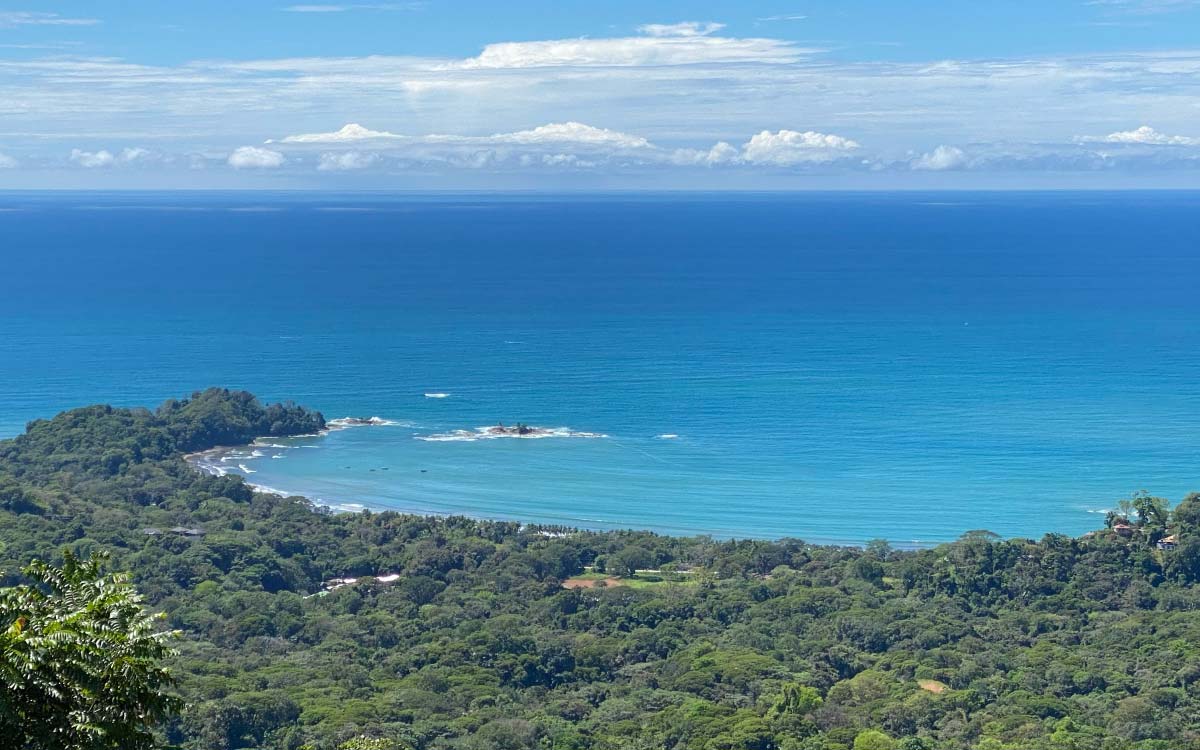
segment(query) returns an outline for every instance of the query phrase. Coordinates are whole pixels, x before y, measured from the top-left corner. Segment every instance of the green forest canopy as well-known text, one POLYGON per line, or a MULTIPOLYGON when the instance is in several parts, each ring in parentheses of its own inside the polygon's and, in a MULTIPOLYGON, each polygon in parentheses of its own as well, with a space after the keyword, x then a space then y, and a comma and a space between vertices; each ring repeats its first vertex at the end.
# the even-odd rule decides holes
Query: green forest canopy
POLYGON ((1165 501, 1141 492, 1110 515, 1106 528, 1084 538, 1000 539, 980 531, 934 549, 898 552, 879 542, 860 549, 775 541, 664 537, 644 532, 590 532, 461 518, 425 518, 392 513, 333 514, 304 500, 255 493, 242 479, 199 474, 182 459, 188 451, 322 429, 323 417, 293 405, 262 406, 248 393, 211 389, 152 411, 95 406, 31 423, 25 434, 0 446, 0 585, 29 583, 19 571, 32 560, 105 552, 181 636, 170 664, 184 708, 161 726, 161 739, 192 750, 255 748, 348 750, 487 748, 730 750, 1174 750, 1200 747, 1200 594, 1200 496, 1188 496, 1172 511, 1165 501), (350 577, 359 581, 326 592, 326 581, 350 577), (1172 535, 1178 546, 1164 550, 1156 543, 1172 535), (621 585, 593 585, 618 573, 621 585), (563 587, 568 578, 593 587, 563 587))

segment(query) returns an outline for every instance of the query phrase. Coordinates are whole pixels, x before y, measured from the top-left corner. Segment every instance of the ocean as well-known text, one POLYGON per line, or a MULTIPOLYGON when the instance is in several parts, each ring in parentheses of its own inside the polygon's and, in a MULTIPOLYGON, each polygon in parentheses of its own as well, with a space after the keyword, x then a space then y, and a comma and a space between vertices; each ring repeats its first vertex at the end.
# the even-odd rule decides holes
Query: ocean
POLYGON ((93 402, 147 406, 212 385, 249 389, 266 400, 292 399, 333 417, 379 417, 383 424, 264 444, 212 459, 256 484, 348 509, 369 507, 614 529, 852 543, 883 537, 899 545, 927 545, 982 528, 1007 536, 1079 534, 1103 525, 1105 510, 1141 488, 1177 501, 1200 482, 1200 193, 1044 193, 441 195, 0 193, 0 436, 18 435, 27 421, 93 402), (482 431, 501 422, 551 429, 538 439, 495 437, 482 431))

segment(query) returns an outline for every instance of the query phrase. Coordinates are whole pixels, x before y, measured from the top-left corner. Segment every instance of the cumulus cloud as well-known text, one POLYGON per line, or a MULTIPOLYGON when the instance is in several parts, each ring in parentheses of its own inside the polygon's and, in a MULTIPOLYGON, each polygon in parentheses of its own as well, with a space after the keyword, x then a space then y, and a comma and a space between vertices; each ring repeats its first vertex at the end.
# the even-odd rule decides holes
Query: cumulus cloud
POLYGON ((954 146, 940 145, 931 151, 921 155, 910 162, 912 169, 927 171, 942 171, 958 169, 967 165, 966 155, 963 150, 954 146))
POLYGON ((885 163, 883 167, 895 170, 914 170, 941 171, 963 169, 978 174, 1004 172, 1047 172, 1060 173, 1077 172, 1100 173, 1162 173, 1195 169, 1200 163, 1200 153, 1193 149, 1115 147, 1102 143, 1085 143, 1078 140, 1072 143, 1002 142, 973 142, 967 151, 951 146, 941 146, 903 161, 885 163))
POLYGON ((562 123, 552 123, 525 130, 481 136, 442 134, 429 134, 412 136, 373 130, 352 122, 335 132, 294 135, 285 137, 277 142, 283 144, 360 144, 368 147, 373 141, 384 147, 393 148, 397 141, 413 144, 451 144, 474 145, 505 144, 517 145, 558 144, 573 144, 631 149, 654 148, 647 139, 622 132, 571 121, 562 123))
POLYGON ((1085 136, 1078 139, 1083 142, 1096 142, 1126 144, 1161 145, 1200 145, 1200 138, 1175 135, 1168 135, 1161 133, 1149 126, 1144 125, 1133 130, 1116 132, 1103 136, 1085 136))
POLYGON ((607 163, 646 168, 740 166, 763 165, 788 166, 823 163, 845 158, 861 147, 859 143, 843 136, 812 131, 763 131, 753 136, 740 148, 722 140, 708 149, 660 147, 644 136, 574 121, 551 123, 528 129, 484 135, 437 134, 409 135, 374 129, 352 123, 336 131, 293 135, 275 141, 283 151, 317 145, 327 147, 318 158, 318 170, 328 171, 364 169, 375 165, 383 154, 402 163, 442 164, 459 167, 598 167, 607 163))
MULTIPOLYGON (((1200 111, 1200 49, 1106 52, 947 61, 833 57, 812 65, 809 52, 784 39, 748 39, 698 23, 598 39, 556 39, 490 45, 477 56, 362 55, 248 60, 210 60, 152 64, 114 58, 16 55, 0 61, 6 142, 26 143, 38 153, 21 151, 21 166, 66 161, 73 145, 95 151, 107 143, 115 164, 186 165, 191 154, 206 154, 203 164, 223 166, 235 144, 249 143, 287 155, 287 164, 317 169, 321 153, 348 150, 386 155, 388 164, 520 163, 525 156, 534 169, 558 153, 622 170, 683 165, 752 168, 771 164, 822 165, 835 158, 839 169, 863 171, 863 159, 896 172, 947 163, 930 146, 970 143, 968 165, 974 174, 1002 168, 1039 169, 1181 169, 1196 164, 1195 113, 1200 111), (864 146, 851 150, 775 130, 783 123, 810 123, 815 130, 852 136, 864 146), (142 143, 161 156, 122 161, 120 145, 142 143), (568 120, 581 121, 624 136, 592 138, 590 129, 570 135, 568 120), (1093 134, 1086 142, 1045 143, 1046 133, 1093 134), (303 132, 282 146, 249 136, 264 129, 278 136, 303 132), (335 123, 309 127, 317 112, 355 113, 335 123), (1111 127, 1113 112, 1136 113, 1137 121, 1111 127), (719 136, 734 145, 709 150, 719 136), (346 121, 362 124, 337 131, 346 121), (749 139, 770 123, 771 131, 749 139)), ((345 8, 359 0, 309 0, 345 8)))
POLYGON ((18 165, 17 160, 5 154, 0 153, 0 169, 15 169, 18 165))
MULTIPOLYGON (((287 136, 277 141, 267 141, 284 151, 291 149, 303 150, 311 146, 324 146, 325 150, 316 158, 319 171, 341 171, 366 169, 379 163, 383 154, 399 163, 438 164, 464 168, 527 167, 592 168, 610 161, 646 165, 667 163, 666 153, 644 137, 573 121, 548 124, 522 130, 479 135, 437 134, 407 135, 372 129, 352 123, 336 131, 287 136)), ((722 158, 719 148, 714 160, 722 158)))
POLYGON ((671 156, 671 162, 676 165, 687 166, 711 166, 736 163, 741 159, 741 153, 737 148, 726 142, 720 141, 709 150, 687 149, 676 149, 671 156))
POLYGON ((130 163, 147 162, 152 160, 156 157, 150 150, 139 147, 124 148, 117 160, 123 163, 130 163))
POLYGON ((267 169, 280 167, 285 161, 283 154, 276 151, 250 146, 237 148, 228 158, 228 164, 236 169, 267 169))
MULTIPOLYGON (((404 137, 385 131, 374 131, 356 123, 351 123, 334 132, 293 135, 284 138, 279 142, 286 143, 350 143, 360 141, 376 139, 394 139, 404 137)), ((271 143, 275 141, 267 141, 271 143)))
POLYGON ((647 139, 617 131, 592 126, 572 121, 564 123, 552 123, 528 130, 490 135, 487 140, 498 142, 521 144, 554 143, 572 143, 619 147, 624 148, 648 148, 652 146, 647 139))
MULTIPOLYGON (((580 158, 577 154, 552 153, 554 154, 546 154, 542 156, 542 164, 549 167, 584 168, 592 168, 598 166, 597 162, 580 158)), ((529 164, 528 159, 522 164, 529 164)))
POLYGON ((70 160, 81 167, 90 168, 98 168, 161 161, 164 157, 148 149, 140 147, 127 147, 116 153, 105 149, 97 151, 87 151, 76 148, 71 151, 70 160))
POLYGON ((77 149, 73 149, 70 156, 71 161, 85 168, 98 168, 110 166, 115 163, 116 159, 112 153, 106 150, 102 150, 94 152, 90 152, 77 149))
POLYGON ((724 28, 725 24, 709 22, 703 23, 691 21, 673 24, 646 24, 638 27, 638 32, 655 37, 687 37, 706 36, 714 33, 724 28))
POLYGON ((845 155, 850 151, 860 148, 860 144, 842 136, 811 131, 801 132, 783 129, 776 132, 763 131, 755 135, 743 146, 742 158, 749 163, 786 166, 809 162, 830 161, 845 155))
POLYGON ((365 169, 373 165, 377 160, 377 156, 373 154, 365 154, 353 151, 337 153, 324 153, 319 156, 318 171, 351 171, 365 169))

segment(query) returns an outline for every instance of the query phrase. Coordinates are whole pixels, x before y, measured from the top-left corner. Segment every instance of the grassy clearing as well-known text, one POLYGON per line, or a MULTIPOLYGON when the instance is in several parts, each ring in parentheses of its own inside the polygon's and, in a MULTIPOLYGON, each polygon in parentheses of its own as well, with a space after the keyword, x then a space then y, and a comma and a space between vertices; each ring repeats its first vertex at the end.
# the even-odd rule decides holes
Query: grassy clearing
POLYGON ((589 570, 581 574, 570 578, 563 582, 564 588, 596 588, 599 581, 604 581, 607 586, 625 586, 636 589, 647 588, 669 585, 695 585, 698 581, 696 576, 678 573, 648 572, 640 572, 630 577, 618 577, 589 570))

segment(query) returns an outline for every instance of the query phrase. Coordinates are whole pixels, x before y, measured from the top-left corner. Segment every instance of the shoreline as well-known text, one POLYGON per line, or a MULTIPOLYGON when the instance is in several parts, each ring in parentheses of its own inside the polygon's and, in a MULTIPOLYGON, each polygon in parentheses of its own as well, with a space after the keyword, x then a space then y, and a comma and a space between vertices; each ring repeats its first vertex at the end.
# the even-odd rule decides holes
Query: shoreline
MULTIPOLYGON (((256 492, 283 498, 294 497, 301 498, 316 508, 326 509, 335 513, 391 513, 419 517, 438 518, 465 517, 473 520, 516 523, 524 527, 568 529, 573 533, 606 533, 639 532, 674 538, 694 538, 707 536, 720 541, 757 541, 776 542, 786 539, 799 539, 807 545, 863 549, 872 539, 828 538, 814 538, 794 536, 781 536, 769 537, 698 530, 693 533, 683 533, 631 526, 608 528, 591 527, 573 522, 524 520, 518 518, 481 515, 469 512, 461 512, 407 509, 340 499, 321 498, 304 491, 295 492, 257 483, 243 473, 231 468, 226 470, 214 462, 205 462, 206 458, 229 452, 255 448, 259 441, 322 437, 355 426, 386 426, 400 423, 384 420, 368 423, 364 422, 327 429, 318 433, 288 436, 263 436, 241 445, 219 446, 183 455, 185 462, 194 470, 214 476, 235 476, 256 492)), ((956 539, 936 540, 888 540, 888 544, 897 551, 916 551, 935 548, 952 542, 956 539)))

